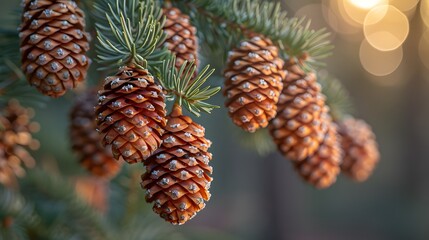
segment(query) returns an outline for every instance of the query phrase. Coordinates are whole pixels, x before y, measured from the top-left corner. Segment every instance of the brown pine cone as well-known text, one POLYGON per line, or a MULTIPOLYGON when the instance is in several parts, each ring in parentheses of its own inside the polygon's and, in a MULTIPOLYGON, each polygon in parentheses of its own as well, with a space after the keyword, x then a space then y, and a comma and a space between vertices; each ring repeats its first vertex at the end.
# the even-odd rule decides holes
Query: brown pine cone
POLYGON ((315 187, 319 189, 323 189, 328 187, 335 183, 338 175, 340 172, 340 166, 342 157, 342 153, 340 145, 340 139, 337 133, 337 127, 335 123, 331 123, 328 128, 328 132, 326 133, 322 142, 318 150, 311 156, 302 161, 294 162, 295 168, 304 180, 311 184, 315 187))
POLYGON ((35 163, 34 159, 28 151, 28 149, 35 150, 39 148, 39 142, 32 138, 32 133, 39 131, 39 126, 36 122, 30 122, 34 115, 34 111, 31 109, 22 107, 17 100, 11 100, 3 111, 0 117, 0 183, 7 186, 11 186, 16 185, 16 177, 21 177, 25 175, 24 166, 28 168, 34 167, 35 163))
POLYGON ((77 98, 71 112, 71 118, 70 135, 73 149, 78 155, 80 160, 80 164, 89 171, 92 175, 103 178, 110 178, 116 176, 121 169, 120 165, 113 157, 110 149, 103 147, 101 143, 102 139, 101 135, 96 130, 95 116, 94 107, 97 103, 97 93, 95 89, 92 89, 85 92, 77 98))
POLYGON ((58 97, 64 95, 68 89, 74 88, 86 78, 89 61, 85 54, 89 49, 89 34, 84 31, 85 25, 84 12, 71 0, 23 0, 23 10, 22 23, 20 27, 20 31, 22 62, 22 68, 30 84, 34 86, 43 94, 53 97, 58 97))
POLYGON ((339 125, 339 132, 342 137, 342 146, 344 153, 343 163, 341 164, 342 172, 356 181, 361 182, 367 180, 372 173, 379 160, 380 156, 375 136, 370 126, 362 120, 360 120, 349 117, 342 121, 339 125))
POLYGON ((225 82, 224 94, 227 98, 225 104, 229 111, 229 114, 235 124, 247 131, 254 132, 260 128, 265 128, 271 119, 275 117, 277 112, 277 103, 279 99, 280 92, 283 87, 282 81, 286 74, 283 68, 285 62, 278 57, 278 48, 274 46, 270 39, 260 36, 256 36, 248 41, 242 42, 239 47, 229 52, 228 65, 224 73, 226 81, 225 82))
POLYGON ((167 34, 167 38, 164 44, 170 51, 176 55, 176 67, 180 68, 185 61, 191 62, 191 61, 195 60, 195 66, 198 66, 198 39, 196 33, 197 31, 195 27, 191 25, 189 16, 183 13, 177 8, 174 7, 164 8, 163 10, 166 17, 166 21, 164 26, 164 30, 167 34))
POLYGON ((171 114, 167 117, 168 121, 166 128, 166 132, 163 136, 163 145, 156 153, 145 161, 146 172, 142 177, 142 186, 146 191, 146 200, 150 203, 154 202, 153 210, 167 221, 173 224, 183 224, 196 215, 196 213, 205 207, 204 201, 208 201, 210 197, 209 189, 212 179, 210 176, 213 168, 209 166, 209 162, 212 158, 212 154, 207 151, 212 143, 204 137, 204 129, 201 125, 194 123, 190 117, 182 115, 182 108, 176 104, 171 114))
POLYGON ((269 128, 274 141, 281 152, 285 157, 293 161, 301 161, 315 154, 324 139, 329 126, 333 120, 324 117, 325 97, 321 92, 320 84, 316 80, 316 75, 313 73, 306 74, 298 65, 288 63, 286 67, 288 73, 284 81, 284 87, 278 103, 278 112, 276 117, 270 124, 269 128))
POLYGON ((96 109, 97 123, 98 128, 103 137, 103 146, 112 145, 113 156, 117 159, 121 156, 129 163, 141 162, 151 155, 161 144, 161 137, 163 133, 166 122, 165 99, 161 86, 155 83, 153 76, 146 69, 142 69, 135 67, 121 67, 119 72, 114 76, 106 78, 104 85, 104 90, 99 92, 99 104, 96 109))

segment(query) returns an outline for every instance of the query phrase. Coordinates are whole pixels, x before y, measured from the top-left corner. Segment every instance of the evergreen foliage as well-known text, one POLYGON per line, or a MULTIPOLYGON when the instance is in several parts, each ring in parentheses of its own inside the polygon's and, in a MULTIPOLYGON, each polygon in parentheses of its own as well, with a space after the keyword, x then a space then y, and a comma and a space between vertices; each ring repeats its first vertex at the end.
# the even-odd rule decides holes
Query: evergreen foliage
MULTIPOLYGON (((141 207, 143 199, 140 192, 136 194, 136 176, 130 171, 125 171, 111 183, 110 203, 114 208, 106 215, 100 214, 79 198, 69 180, 69 176, 65 176, 45 170, 34 169, 23 179, 19 190, 10 190, 0 186, 0 221, 10 218, 14 220, 11 228, 7 228, 0 222, 0 239, 166 239, 169 233, 165 227, 160 227, 149 217, 144 217, 149 209, 141 207)), ((220 87, 204 86, 215 71, 207 64, 195 75, 197 68, 193 62, 185 62, 179 69, 175 68, 175 56, 162 45, 166 35, 163 30, 165 18, 162 16, 161 1, 147 0, 81 0, 88 9, 94 9, 91 19, 95 21, 97 35, 96 60, 102 71, 115 71, 119 66, 128 65, 149 69, 163 87, 170 100, 175 101, 187 108, 190 112, 198 116, 203 112, 209 113, 218 106, 206 102, 213 96, 220 91, 220 87)), ((222 1, 202 0, 179 0, 170 2, 190 15, 199 32, 199 36, 203 46, 223 52, 235 45, 242 39, 255 34, 262 34, 270 38, 280 48, 282 57, 298 63, 307 70, 323 65, 321 60, 331 53, 332 46, 327 39, 329 34, 324 29, 314 30, 309 27, 309 20, 302 18, 291 18, 281 9, 279 4, 261 0, 226 0, 222 1)), ((17 98, 25 105, 33 105, 46 100, 27 84, 23 74, 19 67, 19 38, 16 30, 0 29, 0 105, 12 98, 17 98)), ((328 99, 335 116, 343 116, 349 109, 348 96, 336 79, 322 77, 322 81, 328 99)), ((254 146, 262 154, 271 152, 274 148, 265 129, 252 135, 245 134, 244 138, 247 145, 254 146)), ((99 79, 105 78, 99 73, 99 79)))
POLYGON ((227 50, 224 46, 230 46, 238 43, 243 36, 246 37, 256 34, 261 34, 271 39, 280 48, 282 57, 301 64, 306 69, 310 69, 324 64, 320 61, 331 54, 332 46, 328 39, 329 33, 324 29, 316 30, 310 29, 310 21, 303 18, 289 18, 286 12, 281 9, 279 3, 260 0, 228 0, 222 1, 200 0, 187 0, 183 1, 173 1, 184 11, 191 12, 191 16, 197 24, 198 28, 201 32, 200 36, 210 45, 218 48, 227 50))

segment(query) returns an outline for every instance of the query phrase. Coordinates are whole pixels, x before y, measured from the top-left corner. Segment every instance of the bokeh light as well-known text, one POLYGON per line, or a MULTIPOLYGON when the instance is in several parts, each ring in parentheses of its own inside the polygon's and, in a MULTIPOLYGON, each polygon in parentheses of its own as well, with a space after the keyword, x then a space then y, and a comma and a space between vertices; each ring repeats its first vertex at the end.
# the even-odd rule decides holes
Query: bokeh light
POLYGON ((373 47, 368 41, 364 39, 361 44, 360 49, 360 60, 362 65, 365 70, 373 75, 378 76, 385 76, 390 74, 398 68, 402 61, 403 57, 403 52, 402 47, 397 48, 392 51, 381 51, 373 47))
POLYGON ((315 29, 320 29, 326 27, 326 23, 324 20, 323 13, 323 9, 327 7, 321 4, 322 3, 318 3, 316 4, 309 4, 302 7, 298 9, 295 14, 296 17, 301 17, 312 16, 311 27, 315 29))
POLYGON ((391 5, 397 8, 401 11, 404 12, 408 12, 412 10, 414 10, 417 5, 419 1, 420 0, 390 0, 389 3, 391 5))
POLYGON ((367 15, 364 22, 364 33, 366 38, 371 45, 375 48, 382 51, 390 51, 399 48, 407 38, 409 31, 409 23, 408 19, 404 13, 403 13, 395 7, 388 5, 374 7, 367 15))
MULTIPOLYGON (((363 24, 365 19, 365 18, 370 10, 378 6, 384 6, 389 3, 388 2, 387 0, 342 0, 344 8, 345 11, 348 17, 349 17, 354 21, 359 24, 363 24)), ((381 15, 381 13, 378 14, 381 15)))
POLYGON ((330 27, 336 32, 345 35, 353 35, 359 33, 361 25, 360 25, 348 17, 347 13, 345 12, 344 5, 342 2, 344 0, 324 0, 323 5, 327 6, 323 11, 324 16, 330 27))
POLYGON ((349 2, 355 6, 360 8, 363 9, 370 9, 384 2, 388 2, 384 0, 347 0, 347 2, 349 2))

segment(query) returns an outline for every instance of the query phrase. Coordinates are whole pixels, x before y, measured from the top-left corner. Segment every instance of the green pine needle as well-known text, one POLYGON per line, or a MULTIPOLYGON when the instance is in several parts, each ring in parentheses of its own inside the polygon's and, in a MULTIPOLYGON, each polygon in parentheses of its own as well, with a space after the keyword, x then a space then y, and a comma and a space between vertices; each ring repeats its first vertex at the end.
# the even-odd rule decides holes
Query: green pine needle
POLYGON ((318 75, 318 80, 322 86, 322 91, 327 97, 327 104, 330 108, 330 112, 335 121, 339 121, 345 116, 353 113, 353 105, 348 92, 344 87, 340 81, 336 78, 332 76, 327 73, 322 71, 318 75))
POLYGON ((255 33, 262 34, 273 40, 280 48, 282 57, 297 62, 305 69, 312 69, 315 67, 323 65, 320 60, 330 55, 333 47, 328 39, 329 34, 325 29, 317 30, 310 29, 310 22, 304 18, 288 18, 286 12, 281 10, 280 4, 261 0, 228 0, 222 1, 200 0, 187 0, 185 1, 175 1, 175 4, 184 11, 188 12, 197 24, 201 32, 200 36, 212 45, 222 49, 226 46, 230 47, 239 42, 244 34, 255 33))
POLYGON ((165 40, 166 36, 163 30, 165 20, 162 16, 161 8, 158 7, 153 0, 97 0, 94 6, 95 10, 94 16, 96 20, 97 37, 98 41, 96 48, 98 56, 97 61, 104 66, 99 69, 102 70, 110 69, 124 65, 134 65, 147 68, 151 65, 147 61, 159 62, 167 56, 168 51, 158 49, 161 43, 165 40))
POLYGON ((199 117, 201 112, 211 113, 214 108, 220 108, 217 106, 204 102, 220 91, 221 87, 209 87, 211 86, 202 87, 215 70, 216 69, 210 69, 209 65, 202 69, 200 73, 195 77, 194 77, 196 69, 194 62, 188 63, 186 60, 182 65, 178 71, 176 68, 176 59, 173 55, 172 57, 163 62, 162 69, 160 72, 158 77, 161 84, 168 93, 167 99, 175 99, 178 104, 186 107, 189 111, 199 117))
POLYGON ((0 223, 0 239, 29 239, 27 229, 33 229, 40 228, 40 218, 35 214, 33 206, 28 203, 19 193, 9 189, 5 188, 0 185, 0 222, 7 218, 10 218, 13 224, 7 228, 0 223))
POLYGON ((10 99, 15 98, 25 105, 35 107, 43 107, 48 98, 38 93, 36 89, 32 87, 27 83, 26 78, 20 67, 20 61, 19 48, 19 39, 17 30, 5 29, 0 29, 0 79, 2 79, 0 83, 0 105, 6 104, 10 99))

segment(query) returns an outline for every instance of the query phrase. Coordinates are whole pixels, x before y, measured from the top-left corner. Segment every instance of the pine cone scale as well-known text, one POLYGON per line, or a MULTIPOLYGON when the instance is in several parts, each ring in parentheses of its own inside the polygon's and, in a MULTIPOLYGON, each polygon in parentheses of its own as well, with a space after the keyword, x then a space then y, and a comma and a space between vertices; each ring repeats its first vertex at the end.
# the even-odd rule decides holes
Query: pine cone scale
POLYGON ((316 81, 316 76, 312 73, 307 74, 296 65, 292 64, 287 66, 288 74, 284 81, 285 86, 279 99, 277 107, 278 111, 277 116, 270 124, 270 131, 274 141, 283 155, 293 161, 301 161, 315 153, 321 144, 326 133, 328 125, 332 122, 327 116, 327 111, 325 111, 325 101, 324 97, 321 93, 321 89, 319 85, 316 81))
POLYGON ((211 144, 208 140, 204 138, 204 128, 193 122, 191 118, 182 115, 180 107, 176 104, 173 111, 168 117, 168 121, 166 127, 166 132, 163 136, 163 143, 161 148, 152 156, 144 162, 147 170, 142 176, 142 186, 146 191, 146 201, 154 203, 154 211, 167 221, 176 224, 182 224, 194 216, 200 210, 204 207, 204 201, 208 200, 210 196, 207 190, 210 186, 212 169, 208 164, 212 156, 207 151, 211 144))
POLYGON ((195 27, 191 25, 189 16, 181 12, 178 8, 170 7, 163 10, 166 20, 164 27, 167 37, 164 44, 168 49, 176 55, 176 68, 180 68, 185 61, 189 62, 195 60, 195 64, 198 68, 199 63, 198 58, 198 39, 196 35, 197 31, 195 27))
POLYGON ((317 188, 321 189, 326 188, 330 186, 335 183, 337 177, 340 172, 340 167, 342 156, 340 137, 337 133, 337 126, 333 123, 331 123, 328 128, 328 130, 324 137, 322 142, 319 148, 312 156, 308 157, 302 161, 298 161, 294 162, 295 167, 298 172, 302 178, 317 188))
POLYGON ((103 90, 99 92, 99 104, 97 108, 97 122, 100 133, 104 136, 102 141, 105 146, 111 145, 113 154, 116 159, 121 156, 129 163, 141 162, 159 148, 161 141, 161 136, 164 131, 165 123, 165 103, 162 88, 156 85, 153 78, 147 70, 139 69, 132 67, 124 67, 119 71, 117 75, 106 79, 103 90))
POLYGON ((224 73, 225 77, 225 85, 224 94, 227 98, 225 104, 234 123, 247 131, 253 132, 268 125, 268 121, 272 119, 276 114, 276 106, 282 87, 282 79, 286 73, 282 70, 284 63, 278 56, 278 50, 269 39, 257 36, 248 41, 242 42, 239 47, 230 52, 228 60, 228 66, 224 73))
POLYGON ((22 22, 20 35, 22 59, 22 67, 30 84, 36 87, 39 91, 48 96, 57 97, 64 95, 67 89, 75 88, 86 77, 86 73, 89 66, 89 61, 85 55, 89 48, 89 36, 84 30, 85 25, 84 18, 84 14, 73 1, 65 1, 61 0, 57 2, 49 1, 44 2, 40 1, 30 1, 28 0, 24 2, 24 11, 22 22))
POLYGON ((120 170, 120 164, 113 158, 112 153, 101 144, 101 136, 96 131, 95 115, 93 107, 97 102, 96 91, 94 90, 88 90, 78 97, 73 107, 71 114, 71 123, 70 133, 73 149, 78 155, 80 160, 80 164, 92 174, 99 177, 106 178, 114 177, 120 170))
POLYGON ((344 160, 341 166, 343 173, 358 182, 362 182, 368 179, 374 170, 379 160, 380 155, 374 133, 369 125, 363 121, 349 117, 343 120, 340 124, 340 130, 339 132, 342 137, 342 147, 344 151, 344 160))

